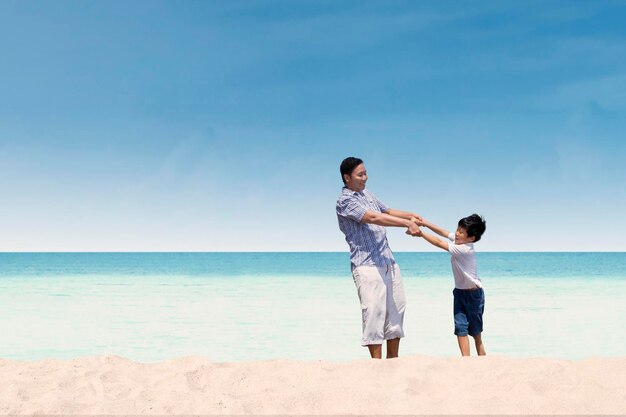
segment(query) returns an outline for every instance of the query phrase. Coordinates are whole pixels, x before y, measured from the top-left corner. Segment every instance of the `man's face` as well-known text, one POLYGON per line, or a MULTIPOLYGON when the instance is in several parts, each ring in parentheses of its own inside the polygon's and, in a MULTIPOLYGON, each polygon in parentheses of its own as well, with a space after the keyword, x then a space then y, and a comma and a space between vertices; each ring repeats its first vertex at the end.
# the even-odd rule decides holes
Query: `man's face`
POLYGON ((345 183, 346 187, 353 191, 360 192, 364 190, 366 185, 367 177, 367 172, 363 164, 360 164, 354 169, 350 175, 344 175, 345 183))

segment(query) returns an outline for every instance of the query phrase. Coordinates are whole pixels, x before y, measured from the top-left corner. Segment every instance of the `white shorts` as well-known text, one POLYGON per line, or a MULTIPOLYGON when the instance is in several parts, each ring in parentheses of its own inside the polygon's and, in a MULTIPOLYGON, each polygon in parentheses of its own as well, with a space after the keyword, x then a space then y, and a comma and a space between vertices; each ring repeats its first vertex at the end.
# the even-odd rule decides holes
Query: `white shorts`
POLYGON ((353 278, 357 289, 362 311, 362 318, 363 336, 361 342, 362 346, 381 344, 386 340, 404 337, 403 326, 403 320, 406 302, 399 266, 395 264, 386 267, 366 266, 359 266, 352 271, 353 278))

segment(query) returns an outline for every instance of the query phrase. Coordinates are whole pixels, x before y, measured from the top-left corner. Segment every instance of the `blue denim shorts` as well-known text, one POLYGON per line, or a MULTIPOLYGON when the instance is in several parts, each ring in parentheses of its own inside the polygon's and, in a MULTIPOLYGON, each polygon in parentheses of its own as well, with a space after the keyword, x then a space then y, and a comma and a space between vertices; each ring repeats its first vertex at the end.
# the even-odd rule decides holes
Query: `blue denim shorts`
POLYGON ((454 315, 455 329, 454 334, 458 336, 468 336, 466 335, 476 336, 483 332, 483 318, 485 299, 484 291, 482 288, 473 290, 463 290, 454 288, 453 292, 454 298, 454 315))

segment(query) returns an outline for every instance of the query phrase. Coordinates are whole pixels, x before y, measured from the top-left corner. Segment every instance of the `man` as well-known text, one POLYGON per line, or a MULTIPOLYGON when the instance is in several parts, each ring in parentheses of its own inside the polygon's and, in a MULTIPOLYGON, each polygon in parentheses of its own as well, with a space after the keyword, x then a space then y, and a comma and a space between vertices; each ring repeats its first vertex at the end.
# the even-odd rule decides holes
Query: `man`
POLYGON ((366 189, 367 172, 361 158, 348 157, 341 163, 340 171, 344 185, 336 206, 336 210, 340 229, 344 234, 349 245, 352 273, 361 304, 363 328, 362 346, 367 346, 372 358, 378 359, 382 358, 382 344, 386 340, 387 349, 386 358, 398 357, 400 338, 404 337, 403 322, 405 306, 405 297, 400 270, 388 245, 385 226, 406 227, 409 235, 420 236, 420 228, 411 218, 422 219, 416 214, 389 208, 366 189))

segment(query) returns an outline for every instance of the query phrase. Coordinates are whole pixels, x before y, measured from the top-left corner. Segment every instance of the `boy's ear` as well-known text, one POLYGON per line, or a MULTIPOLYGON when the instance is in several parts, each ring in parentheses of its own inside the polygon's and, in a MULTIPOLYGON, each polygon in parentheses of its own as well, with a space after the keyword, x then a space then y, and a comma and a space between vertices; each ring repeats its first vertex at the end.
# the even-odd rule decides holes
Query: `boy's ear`
POLYGON ((477 236, 470 236, 472 237, 468 237, 468 240, 473 243, 474 241, 475 243, 476 237, 477 236))

